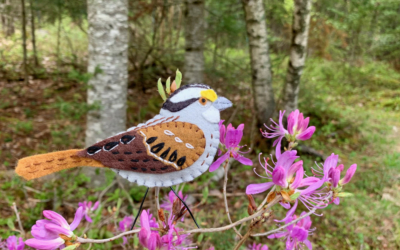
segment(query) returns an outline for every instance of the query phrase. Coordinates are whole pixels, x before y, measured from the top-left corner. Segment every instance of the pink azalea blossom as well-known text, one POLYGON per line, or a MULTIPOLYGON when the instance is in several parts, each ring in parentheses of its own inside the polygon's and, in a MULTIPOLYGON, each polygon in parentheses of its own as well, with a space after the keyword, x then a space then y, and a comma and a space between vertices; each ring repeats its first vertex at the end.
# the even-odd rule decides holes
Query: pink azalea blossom
POLYGON ((25 245, 25 244, 22 237, 17 238, 17 237, 13 235, 14 236, 9 236, 6 241, 2 243, 0 238, 0 249, 15 250, 23 250, 25 245))
POLYGON ((317 165, 318 169, 313 169, 314 174, 318 176, 324 176, 327 180, 327 186, 329 190, 333 192, 332 201, 334 204, 339 205, 341 196, 346 196, 346 194, 341 192, 344 185, 348 183, 352 178, 355 173, 357 168, 357 164, 352 164, 347 171, 344 177, 340 179, 341 174, 344 169, 344 165, 342 164, 338 165, 339 156, 332 153, 325 161, 322 168, 317 165))
POLYGON ((84 215, 86 220, 87 221, 91 223, 93 222, 89 214, 97 209, 99 205, 99 201, 95 202, 92 208, 92 203, 90 200, 89 202, 85 201, 84 202, 80 202, 79 201, 78 206, 83 208, 84 215))
POLYGON ((276 146, 276 155, 278 159, 281 154, 281 143, 283 138, 286 137, 290 142, 294 142, 297 140, 302 140, 302 141, 310 139, 315 131, 315 126, 308 127, 309 121, 309 117, 304 119, 303 115, 299 110, 295 110, 288 115, 287 122, 288 125, 286 130, 284 127, 283 124, 283 118, 286 111, 280 111, 279 116, 279 122, 278 124, 271 119, 273 124, 269 127, 265 125, 266 128, 272 132, 262 131, 263 136, 267 138, 272 138, 279 137, 274 141, 273 146, 276 146))
POLYGON ((226 130, 223 124, 224 120, 221 120, 219 124, 220 134, 220 143, 226 148, 227 152, 220 157, 210 166, 209 171, 212 172, 219 168, 221 164, 229 158, 233 158, 238 161, 244 165, 252 166, 253 162, 249 159, 243 156, 245 152, 241 152, 240 149, 242 148, 239 144, 242 138, 243 134, 244 124, 240 124, 236 130, 230 123, 226 130))
POLYGON ((253 244, 248 246, 247 250, 268 250, 268 246, 266 245, 259 244, 253 243, 253 244))
POLYGON ((64 245, 65 240, 59 236, 62 235, 72 240, 76 237, 73 232, 76 229, 83 217, 83 208, 79 207, 76 212, 75 217, 72 223, 70 224, 59 214, 53 211, 47 210, 43 210, 43 216, 50 220, 38 220, 32 228, 31 233, 34 238, 26 240, 25 244, 33 248, 44 250, 51 250, 56 249, 64 245))
POLYGON ((290 207, 290 202, 294 202, 296 208, 299 199, 310 211, 313 207, 320 208, 327 207, 325 201, 327 194, 319 191, 318 189, 322 186, 325 181, 325 178, 319 179, 315 177, 304 177, 303 161, 293 162, 298 158, 297 151, 293 150, 284 152, 278 159, 274 167, 270 166, 266 160, 265 165, 261 167, 265 168, 266 176, 258 175, 261 177, 270 180, 269 182, 248 185, 246 189, 246 194, 256 194, 264 192, 271 189, 268 195, 268 202, 272 201, 277 195, 281 195, 284 200, 280 204, 288 210, 290 207))
MULTIPOLYGON (((296 223, 288 226, 280 231, 267 237, 271 239, 278 238, 286 238, 286 250, 303 249, 304 246, 311 250, 312 250, 312 243, 308 240, 308 236, 312 233, 313 229, 310 229, 312 224, 311 220, 309 216, 307 216, 296 223)), ((291 222, 298 217, 295 215, 288 215, 284 222, 287 224, 291 222)), ((304 212, 300 214, 302 216, 307 213, 304 212)))
POLYGON ((189 247, 188 244, 191 244, 191 241, 187 239, 188 234, 179 234, 179 231, 183 231, 181 229, 177 228, 171 215, 167 223, 163 223, 164 228, 169 230, 165 235, 161 236, 159 231, 151 230, 151 228, 159 228, 159 226, 155 220, 149 212, 143 209, 140 219, 141 229, 138 235, 140 244, 144 247, 150 250, 185 250, 190 249, 196 247, 189 247))

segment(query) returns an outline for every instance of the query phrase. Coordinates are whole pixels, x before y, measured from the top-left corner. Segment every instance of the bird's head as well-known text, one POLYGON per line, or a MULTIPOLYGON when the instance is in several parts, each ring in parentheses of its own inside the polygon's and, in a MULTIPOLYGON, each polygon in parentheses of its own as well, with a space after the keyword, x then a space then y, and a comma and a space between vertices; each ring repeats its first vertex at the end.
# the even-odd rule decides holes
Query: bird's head
POLYGON ((219 97, 213 89, 206 85, 200 84, 189 84, 181 87, 174 91, 164 103, 161 110, 160 114, 164 115, 168 115, 172 114, 181 116, 182 117, 195 117, 200 115, 206 120, 211 123, 218 123, 220 120, 220 111, 228 108, 232 106, 232 104, 227 98, 223 97, 219 97))

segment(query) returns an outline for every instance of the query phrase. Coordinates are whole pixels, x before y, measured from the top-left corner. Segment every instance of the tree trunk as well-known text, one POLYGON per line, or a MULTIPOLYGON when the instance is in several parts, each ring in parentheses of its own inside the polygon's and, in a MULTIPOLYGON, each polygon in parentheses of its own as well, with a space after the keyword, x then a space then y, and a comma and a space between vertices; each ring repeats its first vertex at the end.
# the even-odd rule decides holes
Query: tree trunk
POLYGON ((185 0, 185 28, 185 64, 184 83, 203 83, 204 79, 203 72, 204 74, 204 56, 203 51, 205 31, 205 26, 204 13, 205 5, 204 0, 185 0))
MULTIPOLYGON (((87 147, 99 141, 116 134, 126 129, 127 90, 128 72, 128 45, 129 41, 128 18, 128 0, 115 0, 111 1, 103 0, 88 0, 88 21, 89 27, 88 31, 89 43, 88 49, 89 53, 88 64, 88 72, 94 75, 89 81, 89 87, 87 93, 87 100, 89 105, 99 104, 99 109, 89 111, 87 117, 86 142, 87 147)), ((94 175, 95 171, 90 168, 86 168, 85 173, 92 177, 91 186, 99 186, 104 183, 105 179, 104 175, 94 175)))
POLYGON ((87 146, 113 135, 126 129, 126 113, 128 69, 128 44, 129 40, 128 21, 128 4, 127 0, 115 0, 111 1, 101 0, 88 0, 89 44, 89 49, 88 72, 94 75, 89 81, 88 96, 88 104, 92 105, 96 103, 100 104, 100 109, 89 112, 87 118, 86 143, 87 146))
POLYGON ((34 64, 36 68, 39 64, 37 54, 36 44, 35 27, 35 17, 34 8, 33 3, 34 5, 34 0, 30 0, 30 4, 31 18, 31 33, 32 39, 31 37, 32 42, 33 52, 34 60, 34 64))
POLYGON ((290 50, 290 57, 284 90, 283 95, 283 106, 286 111, 286 117, 291 112, 298 108, 298 97, 300 81, 301 76, 304 68, 307 51, 306 52, 307 44, 310 19, 311 4, 311 0, 294 0, 294 11, 292 29, 292 38, 290 50))
POLYGON ((242 0, 245 14, 247 34, 248 35, 250 52, 252 76, 252 85, 254 104, 258 125, 262 125, 264 123, 268 123, 270 118, 273 116, 275 109, 275 103, 272 85, 272 77, 271 64, 269 56, 269 48, 267 40, 267 31, 265 19, 265 11, 262 0, 242 0))
POLYGON ((25 0, 21 0, 22 19, 22 38, 23 56, 23 61, 24 75, 24 79, 25 83, 28 83, 28 78, 27 59, 27 55, 26 36, 26 17, 25 0))
POLYGON ((4 4, 2 4, 1 22, 3 31, 6 37, 13 35, 15 31, 14 25, 14 21, 13 10, 15 7, 11 4, 10 0, 5 0, 4 4))

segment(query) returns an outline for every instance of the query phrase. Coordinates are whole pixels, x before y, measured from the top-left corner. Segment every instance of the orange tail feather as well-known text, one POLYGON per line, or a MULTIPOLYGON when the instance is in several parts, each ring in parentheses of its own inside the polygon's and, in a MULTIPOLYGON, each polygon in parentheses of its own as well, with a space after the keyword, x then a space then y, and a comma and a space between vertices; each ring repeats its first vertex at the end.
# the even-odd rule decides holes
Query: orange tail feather
POLYGON ((75 149, 70 150, 61 151, 50 153, 37 155, 24 158, 18 161, 18 164, 15 171, 19 175, 23 177, 27 180, 29 180, 37 178, 57 172, 66 169, 73 168, 81 166, 100 167, 106 167, 98 161, 92 159, 80 157, 75 154, 81 150, 75 149))

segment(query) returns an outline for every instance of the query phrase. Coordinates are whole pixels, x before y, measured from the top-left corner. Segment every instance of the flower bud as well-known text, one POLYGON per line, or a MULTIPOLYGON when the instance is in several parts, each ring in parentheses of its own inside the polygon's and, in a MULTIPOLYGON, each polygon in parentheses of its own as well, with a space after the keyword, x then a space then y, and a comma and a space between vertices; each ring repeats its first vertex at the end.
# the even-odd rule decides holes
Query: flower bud
POLYGON ((165 216, 164 211, 161 207, 158 211, 158 216, 160 221, 165 222, 165 216))

